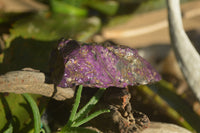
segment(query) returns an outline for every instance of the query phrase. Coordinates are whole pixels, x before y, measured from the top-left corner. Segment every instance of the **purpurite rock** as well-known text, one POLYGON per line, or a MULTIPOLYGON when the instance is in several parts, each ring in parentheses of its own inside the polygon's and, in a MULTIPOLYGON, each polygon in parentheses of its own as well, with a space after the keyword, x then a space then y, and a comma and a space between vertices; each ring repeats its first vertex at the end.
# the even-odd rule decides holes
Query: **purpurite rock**
MULTIPOLYGON (((55 52, 53 56, 56 56, 52 62, 55 63, 51 71, 58 72, 62 72, 59 81, 58 86, 63 87, 71 87, 79 85, 90 87, 96 87, 100 88, 104 87, 105 88, 113 86, 123 88, 129 85, 147 84, 153 82, 158 81, 161 79, 160 75, 156 72, 146 60, 139 56, 137 50, 125 46, 121 46, 110 44, 112 43, 106 42, 101 44, 91 43, 92 44, 81 43, 74 40, 62 40, 58 46, 57 52, 55 52), (65 65, 62 67, 58 65, 65 65), (56 70, 58 69, 65 69, 63 70, 56 70)), ((57 79, 60 76, 56 76, 57 79)))

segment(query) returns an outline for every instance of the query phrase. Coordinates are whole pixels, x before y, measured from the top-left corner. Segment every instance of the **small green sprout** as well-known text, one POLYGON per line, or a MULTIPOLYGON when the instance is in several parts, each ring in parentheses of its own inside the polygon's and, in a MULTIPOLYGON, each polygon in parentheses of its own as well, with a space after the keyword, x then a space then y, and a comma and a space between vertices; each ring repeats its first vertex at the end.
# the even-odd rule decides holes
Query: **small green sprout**
MULTIPOLYGON (((88 116, 88 114, 91 110, 96 104, 100 99, 106 88, 100 88, 96 93, 89 101, 86 105, 77 112, 79 105, 81 97, 82 90, 83 86, 81 85, 80 85, 77 91, 75 102, 72 109, 71 114, 67 123, 62 129, 59 133, 79 133, 77 132, 86 133, 96 133, 96 131, 95 131, 81 127, 78 127, 101 114, 106 113, 111 111, 109 109, 105 109, 99 110, 93 113, 88 116)), ((33 98, 28 94, 22 94, 29 104, 33 112, 34 122, 34 133, 45 133, 44 129, 41 128, 41 118, 39 110, 37 105, 33 98)))
POLYGON ((101 114, 106 113, 111 111, 109 109, 105 109, 99 110, 93 113, 88 116, 88 114, 91 110, 96 104, 100 99, 102 95, 106 89, 107 88, 100 88, 96 93, 89 101, 86 105, 79 110, 79 112, 77 112, 79 106, 81 95, 82 90, 83 86, 81 85, 80 85, 77 91, 75 102, 72 109, 71 114, 67 123, 62 129, 60 132, 61 133, 69 133, 70 131, 74 132, 78 132, 78 130, 85 130, 87 132, 97 132, 88 129, 80 128, 79 126, 98 116, 101 114))

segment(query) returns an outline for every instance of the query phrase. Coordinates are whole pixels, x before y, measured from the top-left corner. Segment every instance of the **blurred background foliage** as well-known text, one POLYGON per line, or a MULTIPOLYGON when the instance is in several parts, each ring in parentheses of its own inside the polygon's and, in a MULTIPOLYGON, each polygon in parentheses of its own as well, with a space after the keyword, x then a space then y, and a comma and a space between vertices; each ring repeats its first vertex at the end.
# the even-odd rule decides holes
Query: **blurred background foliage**
MULTIPOLYGON (((14 0, 0 0, 0 73, 3 74, 9 71, 18 70, 26 67, 30 67, 48 73, 49 71, 48 64, 51 51, 55 47, 61 38, 69 38, 81 41, 93 41, 95 35, 101 34, 102 28, 112 25, 119 25, 127 21, 132 17, 139 14, 161 9, 166 7, 166 4, 164 0, 32 0, 19 2, 14 0)), ((176 92, 176 88, 175 84, 169 82, 164 79, 156 85, 150 87, 144 86, 139 87, 139 89, 133 89, 133 95, 135 100, 133 100, 133 106, 136 106, 136 109, 148 114, 151 120, 175 123, 187 128, 192 131, 200 132, 200 128, 198 125, 200 122, 200 118, 198 112, 193 110, 193 103, 187 101, 189 95, 178 95, 176 92)), ((0 132, 4 131, 9 127, 9 123, 13 123, 15 131, 26 132, 33 132, 33 122, 29 113, 31 112, 26 102, 21 95, 11 94, 0 94, 1 101, 0 102, 0 132)), ((50 124, 52 130, 55 125, 59 125, 67 120, 63 120, 63 113, 70 110, 69 102, 68 107, 64 107, 65 103, 52 100, 39 96, 34 96, 37 102, 41 112, 50 112, 48 115, 52 115, 52 119, 55 119, 54 125, 50 124), (57 106, 62 113, 58 113, 54 106, 57 106), (47 106, 46 111, 45 110, 45 106, 47 106)), ((183 0, 180 2, 188 2, 193 0, 183 0)))

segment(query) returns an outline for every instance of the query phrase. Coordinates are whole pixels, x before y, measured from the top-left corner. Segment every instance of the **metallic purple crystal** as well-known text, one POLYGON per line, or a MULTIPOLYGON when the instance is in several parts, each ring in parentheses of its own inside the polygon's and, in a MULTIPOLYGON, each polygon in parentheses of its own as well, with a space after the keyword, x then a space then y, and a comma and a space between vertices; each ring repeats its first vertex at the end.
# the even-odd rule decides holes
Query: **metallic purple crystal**
POLYGON ((108 44, 99 45, 101 44, 90 44, 92 45, 86 44, 81 44, 73 40, 63 40, 58 46, 59 54, 63 56, 64 69, 64 73, 60 82, 57 86, 64 87, 72 87, 77 85, 81 85, 91 87, 105 88, 113 86, 118 87, 125 87, 129 85, 147 84, 153 82, 158 81, 161 79, 160 75, 156 72, 146 60, 139 56, 136 50, 128 47, 108 44), (67 50, 70 49, 70 52, 67 50))

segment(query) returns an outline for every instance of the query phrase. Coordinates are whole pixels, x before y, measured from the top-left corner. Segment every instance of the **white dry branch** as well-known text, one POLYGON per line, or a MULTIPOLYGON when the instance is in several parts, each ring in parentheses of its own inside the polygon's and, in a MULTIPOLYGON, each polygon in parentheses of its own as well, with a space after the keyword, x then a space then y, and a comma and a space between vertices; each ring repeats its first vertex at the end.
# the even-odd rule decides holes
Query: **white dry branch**
POLYGON ((181 13, 180 4, 180 0, 167 0, 168 17, 170 36, 171 41, 176 57, 181 69, 183 74, 192 90, 200 102, 200 56, 199 54, 192 44, 190 40, 185 32, 183 27, 181 13))

